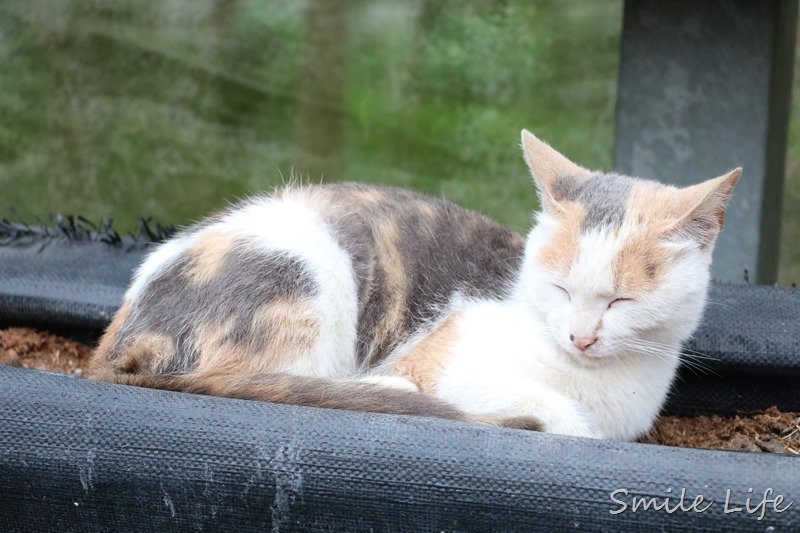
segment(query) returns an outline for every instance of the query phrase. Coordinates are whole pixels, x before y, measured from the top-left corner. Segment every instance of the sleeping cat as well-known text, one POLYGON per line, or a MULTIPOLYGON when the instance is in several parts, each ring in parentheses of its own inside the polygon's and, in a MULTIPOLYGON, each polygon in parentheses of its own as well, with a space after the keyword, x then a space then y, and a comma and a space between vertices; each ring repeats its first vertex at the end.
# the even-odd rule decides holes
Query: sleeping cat
POLYGON ((91 375, 105 381, 249 399, 388 413, 415 414, 531 428, 574 436, 630 440, 648 431, 663 404, 679 364, 680 347, 698 325, 705 303, 713 245, 723 223, 725 206, 742 171, 738 168, 720 177, 683 189, 611 173, 593 172, 580 167, 525 130, 521 143, 543 207, 526 239, 481 215, 445 201, 404 190, 355 184, 290 187, 245 202, 189 228, 155 249, 138 269, 122 305, 95 353, 91 375))

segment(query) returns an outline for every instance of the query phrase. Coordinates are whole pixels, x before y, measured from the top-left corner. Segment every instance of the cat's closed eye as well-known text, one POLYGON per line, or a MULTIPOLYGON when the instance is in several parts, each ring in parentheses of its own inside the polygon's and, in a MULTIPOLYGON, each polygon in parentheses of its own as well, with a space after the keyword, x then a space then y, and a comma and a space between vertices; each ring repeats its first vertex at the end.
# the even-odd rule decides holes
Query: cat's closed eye
POLYGON ((635 301, 631 298, 621 297, 620 298, 616 298, 611 301, 608 305, 609 309, 617 304, 625 302, 630 302, 635 301))
POLYGON ((568 290, 561 286, 557 284, 553 284, 554 287, 562 292, 567 298, 567 299, 571 301, 571 295, 568 290))

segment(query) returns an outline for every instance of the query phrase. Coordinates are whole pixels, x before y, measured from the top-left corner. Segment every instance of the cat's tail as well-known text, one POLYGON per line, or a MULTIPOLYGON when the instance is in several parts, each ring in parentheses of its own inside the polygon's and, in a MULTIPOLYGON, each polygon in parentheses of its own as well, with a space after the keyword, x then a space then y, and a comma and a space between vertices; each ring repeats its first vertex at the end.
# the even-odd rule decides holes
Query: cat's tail
MULTIPOLYGON (((180 375, 146 374, 117 374, 110 378, 97 376, 101 380, 144 387, 223 397, 326 408, 389 414, 424 416, 476 423, 507 425, 500 421, 470 415, 445 402, 424 394, 361 382, 323 378, 298 376, 280 373, 271 373, 256 375, 248 375, 220 370, 218 371, 180 375)), ((516 424, 506 424, 517 428, 516 424)))

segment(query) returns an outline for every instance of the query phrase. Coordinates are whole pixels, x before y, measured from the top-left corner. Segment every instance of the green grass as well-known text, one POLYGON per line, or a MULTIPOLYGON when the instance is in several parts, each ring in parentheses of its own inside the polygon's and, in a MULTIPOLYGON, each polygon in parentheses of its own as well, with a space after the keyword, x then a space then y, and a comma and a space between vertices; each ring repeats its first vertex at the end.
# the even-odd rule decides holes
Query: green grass
MULTIPOLYGON (((115 216, 120 227, 131 229, 140 214, 179 224, 195 220, 229 200, 278 185, 297 163, 296 119, 305 33, 305 5, 297 2, 233 1, 235 15, 221 21, 214 14, 215 1, 175 1, 143 4, 132 1, 63 1, 53 10, 47 0, 28 2, 8 0, 0 5, 0 66, 5 74, 0 81, 0 210, 29 218, 55 212, 78 213, 94 218, 115 216)), ((620 2, 544 4, 514 1, 490 5, 480 2, 386 2, 352 2, 347 33, 348 72, 345 101, 341 103, 345 138, 339 173, 325 177, 391 184, 448 196, 519 229, 526 228, 536 202, 518 151, 518 131, 533 127, 580 161, 607 168, 610 162, 620 2), (580 49, 596 50, 595 61, 587 64, 580 49), (563 79, 586 89, 566 94, 563 79)))
MULTIPOLYGON (((173 225, 191 222, 237 198, 277 186, 292 172, 314 169, 309 181, 355 180, 407 187, 450 198, 519 230, 527 229, 537 202, 518 149, 520 128, 529 128, 584 165, 605 170, 611 167, 622 1, 432 0, 351 0, 343 42, 347 57, 344 98, 332 104, 345 138, 338 153, 310 164, 302 149, 298 119, 309 102, 303 100, 303 67, 307 41, 307 2, 287 0, 166 0, 159 2, 121 0, 0 0, 0 216, 32 218, 59 212, 96 218, 115 217, 119 227, 130 231, 141 214, 173 225), (218 8, 232 5, 229 16, 218 8)), ((800 279, 800 118, 793 112, 779 278, 783 284, 800 279)), ((800 101, 797 82, 793 107, 800 101)))

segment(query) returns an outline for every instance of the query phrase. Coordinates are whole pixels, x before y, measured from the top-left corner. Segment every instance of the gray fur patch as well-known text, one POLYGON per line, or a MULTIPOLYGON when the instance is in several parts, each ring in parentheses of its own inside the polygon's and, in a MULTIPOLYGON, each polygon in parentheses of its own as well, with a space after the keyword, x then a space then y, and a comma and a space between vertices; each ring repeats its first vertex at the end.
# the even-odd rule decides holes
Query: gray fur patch
POLYGON ((585 212, 585 218, 583 222, 583 230, 600 227, 617 227, 621 225, 625 216, 625 206, 632 187, 636 184, 635 179, 620 175, 611 173, 607 174, 594 174, 585 179, 562 177, 555 180, 552 189, 552 193, 556 201, 568 201, 577 202, 583 205, 585 212))
POLYGON ((318 287, 303 260, 284 254, 266 255, 245 241, 241 240, 234 243, 217 278, 201 286, 192 282, 190 274, 191 262, 185 254, 150 282, 136 303, 131 316, 122 330, 119 339, 120 344, 142 332, 164 334, 174 339, 176 355, 168 372, 189 372, 197 361, 199 355, 193 345, 197 327, 233 321, 233 326, 224 341, 233 345, 246 344, 255 352, 269 343, 269 331, 253 331, 253 316, 259 308, 278 298, 296 299, 314 297, 318 292, 318 287))
POLYGON ((375 364, 389 354, 401 341, 427 321, 432 319, 458 293, 473 297, 499 298, 506 294, 519 269, 524 251, 524 238, 479 213, 467 210, 451 202, 402 189, 351 184, 326 185, 333 198, 349 207, 348 219, 329 220, 337 242, 351 254, 358 283, 360 312, 357 332, 359 359, 362 363, 375 364), (386 312, 388 296, 387 275, 376 260, 374 224, 389 221, 398 231, 398 251, 402 258, 402 265, 407 281, 405 315, 399 330, 371 353, 372 334, 386 312), (382 201, 375 203, 347 202, 353 191, 379 191, 382 201))

